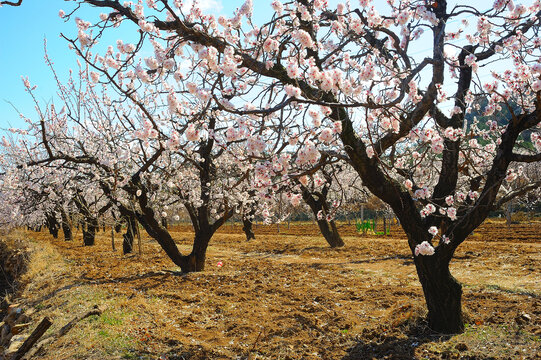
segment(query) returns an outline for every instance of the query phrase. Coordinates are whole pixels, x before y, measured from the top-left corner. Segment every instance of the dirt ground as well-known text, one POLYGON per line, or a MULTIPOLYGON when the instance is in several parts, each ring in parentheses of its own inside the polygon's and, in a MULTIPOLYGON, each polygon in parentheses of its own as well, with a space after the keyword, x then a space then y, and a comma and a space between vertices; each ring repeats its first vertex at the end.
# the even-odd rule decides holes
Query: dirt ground
MULTIPOLYGON (((122 256, 120 234, 116 234, 117 250, 111 251, 110 232, 100 233, 95 247, 83 247, 80 233, 72 243, 53 239, 46 233, 26 232, 22 235, 33 239, 33 258, 26 280, 28 284, 20 299, 24 306, 35 310, 33 320, 49 315, 54 324, 50 331, 55 331, 75 316, 99 304, 106 309, 101 316, 94 316, 83 320, 66 335, 42 350, 39 358, 48 359, 384 359, 541 359, 541 223, 508 227, 500 223, 485 224, 460 247, 452 264, 451 272, 464 286, 463 304, 467 325, 465 333, 454 336, 437 336, 428 331, 423 320, 425 309, 422 292, 404 236, 395 225, 391 236, 361 237, 356 233, 354 225, 339 225, 346 247, 339 249, 329 249, 313 224, 282 224, 278 235, 276 226, 260 226, 255 229, 257 240, 247 242, 236 226, 227 225, 211 240, 205 272, 182 275, 155 242, 143 235, 142 254, 122 256)), ((182 251, 189 252, 192 235, 187 226, 177 226, 172 232, 182 251)))

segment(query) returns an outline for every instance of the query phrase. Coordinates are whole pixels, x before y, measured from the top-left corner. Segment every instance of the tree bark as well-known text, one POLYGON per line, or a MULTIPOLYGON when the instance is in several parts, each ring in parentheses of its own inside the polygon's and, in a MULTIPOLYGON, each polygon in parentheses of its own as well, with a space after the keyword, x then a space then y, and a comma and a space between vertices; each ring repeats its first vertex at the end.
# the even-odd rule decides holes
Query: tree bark
POLYGON ((38 325, 27 339, 23 343, 16 353, 12 355, 11 360, 17 360, 21 359, 41 337, 47 330, 52 324, 52 323, 48 317, 45 317, 38 325))
POLYGON ((512 203, 511 201, 506 204, 505 209, 506 224, 509 229, 512 223, 512 203))
POLYGON ((213 234, 208 234, 207 231, 201 231, 195 235, 192 251, 189 255, 183 257, 184 264, 181 267, 182 272, 188 273, 189 272, 196 272, 203 271, 205 267, 206 253, 208 245, 213 234))
POLYGON ((136 234, 137 229, 136 227, 138 226, 137 221, 134 217, 130 216, 126 218, 127 224, 126 232, 123 236, 123 254, 128 254, 132 252, 133 250, 134 238, 136 234))
POLYGON ((243 217, 243 227, 242 229, 246 236, 246 240, 249 241, 253 239, 255 240, 255 235, 253 231, 253 226, 252 221, 245 217, 243 217))
POLYGON ((61 221, 62 219, 61 225, 64 235, 65 242, 66 241, 71 241, 73 240, 73 236, 71 226, 71 222, 70 224, 69 218, 64 209, 61 209, 61 221))
POLYGON ((334 220, 328 221, 327 220, 324 215, 322 219, 318 219, 318 214, 321 210, 326 212, 326 207, 324 203, 326 200, 325 198, 321 199, 321 197, 324 197, 322 193, 319 197, 318 201, 306 187, 302 186, 302 192, 303 200, 308 204, 312 211, 319 227, 321 233, 325 239, 332 248, 341 247, 345 245, 339 234, 336 226, 334 220))
POLYGON ((333 248, 340 247, 344 246, 344 243, 339 234, 334 220, 328 221, 326 219, 322 219, 317 221, 320 231, 329 245, 333 248))
POLYGON ((464 324, 461 305, 462 291, 462 286, 450 273, 448 264, 435 254, 431 256, 415 256, 415 263, 420 282, 421 282, 428 311, 427 321, 430 328, 436 332, 448 334, 461 333, 464 331, 464 324))
POLYGON ((98 229, 98 225, 97 221, 94 217, 93 219, 88 219, 86 223, 86 225, 83 229, 83 238, 84 246, 93 246, 95 243, 95 238, 96 230, 98 229))
POLYGON ((56 218, 54 214, 47 214, 46 217, 46 222, 49 232, 55 239, 58 238, 59 227, 60 227, 56 218))

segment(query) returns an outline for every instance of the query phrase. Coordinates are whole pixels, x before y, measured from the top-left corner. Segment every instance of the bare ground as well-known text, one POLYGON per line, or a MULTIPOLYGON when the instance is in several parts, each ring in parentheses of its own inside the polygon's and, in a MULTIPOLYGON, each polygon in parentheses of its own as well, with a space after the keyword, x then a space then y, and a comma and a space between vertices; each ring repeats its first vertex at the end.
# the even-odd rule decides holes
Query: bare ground
MULTIPOLYGON (((421 289, 404 236, 396 228, 390 237, 359 237, 351 225, 340 225, 346 246, 340 249, 329 249, 312 224, 282 225, 280 236, 276 232, 276 226, 256 228, 256 241, 246 242, 238 227, 226 226, 210 243, 205 272, 181 275, 155 242, 144 237, 141 255, 124 256, 111 250, 110 232, 100 233, 96 246, 83 248, 80 233, 72 243, 52 239, 48 234, 28 232, 16 234, 32 238, 34 251, 26 280, 28 284, 20 299, 24 306, 36 310, 33 316, 36 322, 44 316, 50 316, 55 324, 50 331, 55 331, 76 315, 83 313, 96 304, 106 307, 104 314, 85 319, 66 335, 39 353, 43 359, 275 359, 541 359, 541 240, 541 224, 515 225, 510 229, 499 223, 485 224, 460 247, 453 262, 451 271, 464 287, 463 305, 468 326, 464 334, 453 336, 441 336, 430 333, 423 322, 424 304, 421 289)), ((192 237, 189 228, 180 226, 173 233, 183 251, 188 253, 192 237)))

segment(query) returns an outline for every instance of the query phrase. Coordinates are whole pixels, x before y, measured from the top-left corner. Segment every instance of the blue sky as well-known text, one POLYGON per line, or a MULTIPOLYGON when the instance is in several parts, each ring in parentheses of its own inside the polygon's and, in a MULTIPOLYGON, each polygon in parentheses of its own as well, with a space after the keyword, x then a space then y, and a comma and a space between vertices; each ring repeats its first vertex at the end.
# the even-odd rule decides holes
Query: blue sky
MULTIPOLYGON (((61 32, 70 37, 74 37, 77 32, 74 20, 66 22, 57 15, 61 8, 67 13, 75 8, 75 3, 61 0, 24 0, 20 7, 4 6, 0 8, 0 66, 3 70, 0 74, 0 132, 10 127, 26 128, 25 122, 19 119, 19 111, 30 118, 35 116, 34 104, 30 96, 25 91, 20 76, 28 76, 32 85, 37 85, 36 94, 42 105, 51 101, 54 97, 56 86, 51 72, 44 60, 44 38, 46 38, 48 52, 54 63, 55 68, 62 82, 66 80, 70 69, 75 69, 77 66, 75 53, 68 49, 67 41, 59 37, 61 32)), ((222 6, 221 0, 205 0, 199 1, 206 11, 222 11, 226 14, 232 14, 234 8, 242 5, 243 1, 226 1, 230 6, 222 6)), ((79 17, 92 22, 101 11, 84 6, 76 12, 79 17)), ((123 37, 114 31, 110 40, 113 46, 116 39, 123 37)))
POLYGON ((34 107, 30 97, 24 90, 20 76, 28 76, 32 83, 38 85, 38 95, 42 101, 49 100, 54 92, 54 86, 51 73, 45 64, 43 56, 44 52, 43 40, 47 37, 48 49, 53 58, 61 75, 67 74, 67 69, 75 64, 75 57, 67 47, 65 40, 59 38, 60 32, 73 35, 75 27, 73 23, 66 23, 58 17, 58 9, 72 7, 74 3, 69 3, 59 0, 23 0, 23 4, 18 7, 3 6, 0 10, 0 61, 0 66, 3 70, 0 74, 0 128, 25 126, 18 118, 18 114, 8 102, 10 102, 26 115, 34 115, 34 107))
MULTIPOLYGON (((47 39, 48 52, 55 64, 55 68, 62 82, 67 79, 68 71, 77 67, 75 53, 68 49, 67 42, 58 36, 61 32, 70 37, 75 37, 77 32, 74 20, 66 22, 57 15, 61 8, 67 13, 74 9, 76 3, 72 1, 54 0, 24 0, 20 7, 3 6, 0 10, 0 67, 3 71, 0 74, 0 130, 12 127, 26 128, 13 106, 28 117, 35 118, 34 104, 22 85, 21 76, 28 76, 32 84, 38 86, 36 94, 42 106, 54 98, 56 88, 51 71, 45 64, 43 40, 47 39)), ((243 4, 245 0, 198 0, 205 13, 209 12, 231 16, 235 8, 243 4)), ((271 11, 270 0, 254 0, 254 21, 267 20, 271 11)), ((101 11, 84 4, 77 12, 78 16, 89 21, 95 21, 101 11)), ((102 40, 101 43, 107 45, 115 45, 116 39, 123 38, 122 32, 117 29, 109 32, 110 37, 102 40)), ((430 46, 416 50, 415 56, 420 58, 429 55, 430 46)), ((489 8, 493 1, 483 0, 477 6, 489 8)), ((339 0, 333 0, 328 2, 335 5, 339 0)), ((130 31, 125 38, 130 39, 132 34, 130 31)), ((184 0, 188 6, 192 0, 184 0)), ((524 1, 528 4, 532 1, 524 1)))

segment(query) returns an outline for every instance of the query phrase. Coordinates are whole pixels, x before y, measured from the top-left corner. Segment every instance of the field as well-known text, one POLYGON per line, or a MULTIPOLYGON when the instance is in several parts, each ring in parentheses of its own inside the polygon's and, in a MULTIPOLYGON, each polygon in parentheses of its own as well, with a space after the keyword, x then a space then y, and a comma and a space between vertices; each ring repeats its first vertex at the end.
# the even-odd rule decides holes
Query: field
MULTIPOLYGON (((514 225, 510 228, 501 223, 484 223, 459 249, 451 265, 451 271, 464 287, 463 305, 467 322, 465 334, 447 337, 430 334, 423 321, 425 308, 421 290, 405 238, 395 225, 391 236, 361 237, 356 233, 354 225, 339 225, 347 246, 337 250, 328 248, 313 224, 282 225, 278 236, 276 226, 260 226, 255 229, 257 240, 247 242, 237 226, 226 225, 213 239, 209 248, 205 273, 180 274, 156 243, 143 236, 142 254, 123 256, 119 250, 121 236, 117 234, 117 252, 111 251, 110 232, 99 233, 96 246, 83 248, 80 233, 73 242, 54 240, 47 233, 19 232, 14 235, 31 239, 32 259, 24 281, 28 284, 17 300, 27 309, 34 309, 33 322, 49 315, 53 322, 52 333, 75 317, 98 305, 104 309, 102 315, 89 317, 79 322, 69 333, 43 349, 39 354, 40 359, 405 359, 541 359, 541 223, 514 225)), ((192 235, 187 226, 178 226, 172 230, 183 251, 188 251, 192 235)))

